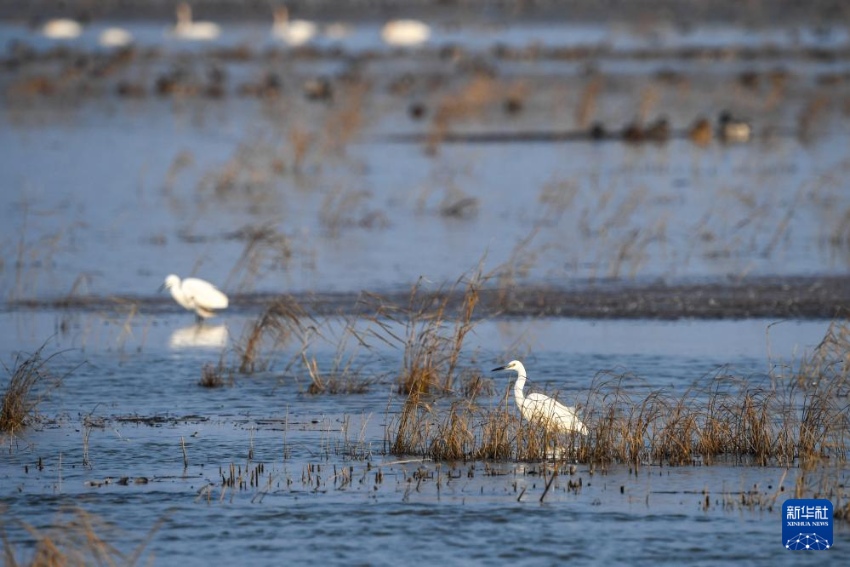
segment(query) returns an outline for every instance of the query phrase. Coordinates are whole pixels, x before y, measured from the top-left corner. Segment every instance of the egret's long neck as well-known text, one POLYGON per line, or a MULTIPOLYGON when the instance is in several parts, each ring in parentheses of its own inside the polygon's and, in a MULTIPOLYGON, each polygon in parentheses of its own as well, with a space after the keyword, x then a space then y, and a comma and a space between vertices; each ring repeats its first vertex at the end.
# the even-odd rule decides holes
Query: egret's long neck
POLYGON ((187 309, 191 308, 188 301, 179 284, 170 287, 169 290, 172 296, 177 303, 187 309))
POLYGON ((191 26, 192 22, 192 14, 191 7, 187 4, 179 4, 177 12, 177 21, 179 27, 187 27, 191 26))
POLYGON ((273 16, 274 22, 276 26, 281 27, 286 27, 289 22, 289 15, 287 7, 280 7, 274 11, 273 16))
POLYGON ((525 398, 523 391, 527 376, 523 370, 518 370, 518 376, 514 388, 514 392, 516 403, 521 406, 525 398))

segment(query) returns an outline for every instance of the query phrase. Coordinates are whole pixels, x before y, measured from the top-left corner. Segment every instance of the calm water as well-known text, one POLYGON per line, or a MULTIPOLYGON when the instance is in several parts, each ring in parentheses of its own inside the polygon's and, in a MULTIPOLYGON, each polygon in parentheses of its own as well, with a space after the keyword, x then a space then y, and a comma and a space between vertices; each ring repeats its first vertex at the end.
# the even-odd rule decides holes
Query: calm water
MULTIPOLYGON (((486 272, 498 268, 517 282, 720 279, 758 275, 843 274, 849 267, 846 221, 850 198, 842 183, 848 164, 848 120, 839 102, 846 96, 844 84, 824 82, 849 70, 841 60, 700 61, 656 59, 605 58, 591 62, 602 83, 594 116, 614 131, 644 112, 646 122, 665 114, 680 135, 698 115, 713 117, 724 107, 752 119, 756 135, 752 144, 698 146, 680 137, 663 144, 520 143, 444 145, 432 154, 420 144, 393 144, 388 135, 430 131, 432 115, 417 123, 406 115, 410 102, 423 101, 432 113, 458 92, 474 101, 476 75, 437 55, 357 59, 356 50, 346 56, 212 61, 166 42, 163 53, 89 82, 89 94, 23 99, 14 90, 34 76, 62 76, 67 62, 34 63, 3 78, 7 111, 0 115, 0 163, 5 189, 0 196, 0 240, 4 245, 0 292, 9 298, 52 297, 69 293, 153 294, 167 272, 202 275, 228 291, 279 291, 383 289, 408 286, 420 276, 434 282, 453 281, 482 262, 486 272), (227 97, 155 97, 152 85, 176 69, 202 85, 214 67, 225 73, 227 97), (347 88, 341 78, 333 105, 304 100, 300 85, 317 76, 356 77, 359 87, 347 88), (236 95, 239 85, 270 72, 279 75, 284 86, 280 98, 264 102, 236 95), (113 94, 119 81, 138 81, 152 94, 140 99, 122 99, 113 94), (747 71, 759 76, 758 96, 742 96, 738 76, 747 71), (249 249, 244 229, 261 226, 274 236, 249 249), (672 71, 681 75, 681 86, 653 78, 672 71), (770 80, 783 87, 771 95, 770 80), (397 84, 412 84, 399 95, 397 84)), ((575 130, 584 127, 577 115, 594 77, 572 60, 501 61, 474 43, 471 35, 468 60, 482 59, 497 77, 489 86, 497 93, 450 124, 455 132, 575 130), (512 91, 525 92, 526 108, 516 117, 505 117, 500 99, 512 91)), ((37 45, 33 32, 12 27, 0 31, 0 42, 26 32, 37 45)), ((573 41, 569 30, 562 30, 561 43, 573 41)), ((738 38, 757 41, 757 37, 741 31, 738 38)))
MULTIPOLYGON (((609 81, 598 102, 598 116, 619 127, 647 106, 649 118, 665 111, 680 131, 701 112, 712 115, 726 104, 755 119, 758 135, 752 144, 698 147, 681 137, 662 145, 509 143, 443 145, 434 154, 421 145, 393 143, 389 135, 429 130, 406 115, 409 102, 422 99, 434 107, 469 78, 448 62, 401 55, 354 64, 344 58, 226 63, 232 86, 272 68, 285 78, 284 97, 266 102, 230 95, 223 100, 148 97, 125 101, 95 79, 93 95, 16 99, 14 88, 33 75, 60 76, 62 62, 0 74, 6 112, 0 113, 0 244, 0 293, 5 300, 83 294, 152 296, 168 272, 203 276, 229 291, 350 291, 405 288, 423 277, 426 287, 453 281, 480 263, 518 283, 566 283, 591 280, 724 280, 756 275, 846 274, 848 267, 847 119, 841 85, 816 106, 821 74, 846 71, 844 61, 790 60, 791 77, 781 105, 768 96, 744 97, 734 77, 746 68, 773 69, 775 62, 639 60, 614 55, 589 63, 609 81), (304 101, 299 85, 317 74, 341 75, 362 72, 369 95, 359 100, 348 90, 333 106, 304 101), (668 87, 645 78, 671 67, 686 71, 692 88, 668 87), (350 140, 341 139, 347 103, 363 112, 350 140), (251 249, 240 230, 263 226, 275 237, 251 249), (395 96, 389 85, 413 72, 412 95, 395 96), (798 135, 803 107, 816 109, 808 136, 798 135), (435 88, 418 75, 422 69, 451 77, 435 88), (304 133, 310 141, 302 157, 294 149, 304 133), (446 212, 463 199, 472 205, 458 214, 446 212)), ((450 564, 511 562, 548 565, 565 562, 652 564, 740 562, 756 565, 845 563, 850 531, 839 523, 834 551, 813 557, 783 550, 778 510, 798 471, 739 466, 591 470, 582 464, 571 477, 558 477, 544 500, 540 463, 437 463, 385 454, 385 429, 401 403, 392 387, 404 353, 377 342, 369 351, 350 347, 357 373, 371 384, 363 394, 310 396, 297 341, 263 354, 270 367, 217 390, 198 387, 203 365, 228 362, 251 319, 227 314, 198 329, 187 312, 152 315, 117 303, 114 312, 25 311, 5 301, 0 312, 0 360, 12 369, 15 353, 45 347, 51 371, 68 376, 38 407, 38 422, 4 447, 0 461, 0 518, 13 546, 26 556, 27 536, 17 519, 41 529, 58 522, 60 511, 77 506, 111 524, 97 531, 128 551, 161 521, 146 549, 161 564, 205 565, 225 557, 257 564, 308 563, 395 565, 400 558, 450 564), (262 462, 258 485, 226 490, 221 483, 232 467, 253 473, 262 462), (760 497, 761 505, 742 504, 742 492, 760 497)), ((819 343, 829 324, 823 321, 586 321, 547 319, 482 321, 464 344, 463 366, 482 372, 516 357, 526 361, 533 384, 577 401, 600 372, 633 376, 635 387, 683 391, 722 371, 759 383, 795 363, 819 343)), ((604 45, 616 50, 727 45, 843 46, 847 30, 643 29, 601 26, 498 28, 437 28, 434 45, 456 42, 484 58, 496 41, 520 48, 535 39, 552 46, 604 45)), ((493 62, 501 82, 529 86, 527 110, 517 119, 505 119, 499 99, 452 124, 461 132, 577 129, 576 109, 589 81, 584 62, 493 62)), ((163 45, 163 57, 122 72, 149 85, 201 46, 184 46, 163 35, 163 24, 130 26, 142 46, 163 45)), ((307 351, 322 368, 332 368, 344 324, 333 319, 319 322, 328 340, 312 342, 307 351)), ((219 45, 269 46, 266 26, 230 29, 219 45)), ((0 43, 21 39, 43 51, 53 46, 21 25, 0 25, 0 43)), ((353 30, 346 47, 352 55, 379 48, 376 27, 353 30)), ((483 402, 496 408, 510 377, 494 374, 495 394, 483 402)), ((74 47, 93 50, 98 30, 93 25, 74 47)), ((202 55, 189 63, 190 75, 209 71, 202 55)))

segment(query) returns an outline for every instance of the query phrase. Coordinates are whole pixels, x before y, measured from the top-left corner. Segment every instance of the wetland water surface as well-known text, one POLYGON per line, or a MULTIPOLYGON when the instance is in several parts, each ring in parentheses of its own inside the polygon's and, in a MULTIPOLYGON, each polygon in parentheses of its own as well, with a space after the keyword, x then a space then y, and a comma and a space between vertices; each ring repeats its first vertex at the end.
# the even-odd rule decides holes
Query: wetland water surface
MULTIPOLYGON (((0 467, 1 524, 18 558, 31 556, 33 536, 20 522, 45 533, 84 512, 96 518, 95 533, 127 553, 137 544, 163 564, 205 565, 228 557, 259 565, 289 561, 387 565, 420 560, 442 563, 710 563, 736 560, 755 565, 811 563, 809 554, 788 552, 782 547, 779 510, 802 474, 797 464, 756 466, 740 456, 709 464, 699 457, 677 468, 649 457, 638 467, 567 462, 553 478, 551 463, 513 459, 440 461, 388 451, 405 403, 397 385, 407 354, 402 343, 368 334, 378 321, 399 337, 407 329, 364 311, 361 290, 400 297, 419 280, 425 290, 442 289, 481 264, 490 293, 524 297, 528 308, 495 302, 464 340, 459 365, 482 379, 476 420, 503 407, 510 376, 486 372, 514 358, 524 359, 534 386, 587 409, 590 388, 615 377, 624 393, 666 392, 675 399, 724 375, 760 391, 797 385, 795 370, 829 332, 829 321, 760 319, 655 321, 634 316, 675 318, 693 310, 630 310, 631 299, 593 312, 606 320, 561 318, 559 303, 573 288, 616 294, 632 285, 673 286, 707 318, 747 314, 713 307, 717 290, 734 286, 739 297, 762 298, 760 314, 794 315, 780 289, 763 295, 765 282, 795 277, 794 302, 819 304, 805 313, 846 314, 842 290, 850 260, 848 161, 846 32, 807 26, 748 30, 736 25, 690 29, 589 25, 445 26, 422 51, 389 50, 377 43, 377 25, 354 32, 348 42, 295 51, 268 42, 266 25, 238 24, 214 46, 187 45, 161 35, 164 23, 128 23, 138 47, 123 54, 97 48, 95 26, 76 42, 57 44, 14 22, 0 24, 5 52, 0 116, 2 360, 11 371, 17 352, 55 354, 46 367, 64 380, 40 401, 30 426, 5 441, 0 467), (257 372, 238 373, 234 365, 265 302, 284 292, 303 299, 327 292, 340 293, 333 309, 317 309, 302 333, 265 344, 257 372), (170 272, 209 278, 232 296, 231 310, 201 327, 156 289, 170 272), (686 132, 697 116, 713 118, 725 107, 751 118, 756 132, 750 144, 695 143, 686 132), (664 140, 625 143, 617 132, 636 117, 647 123, 665 114, 673 130, 664 140), (355 392, 311 394, 310 367, 330 375, 345 369, 362 387, 355 392), (223 387, 199 387, 204 368, 222 371, 223 387), (538 305, 521 294, 534 287, 559 291, 538 305), (598 143, 585 135, 596 120, 611 133, 598 143), (544 318, 505 318, 504 312, 551 315, 544 318)), ((819 564, 845 564, 850 538, 846 523, 837 521, 834 548, 816 558, 819 564)), ((829 469, 837 503, 847 501, 847 468, 829 469)), ((835 403, 846 407, 846 390, 839 387, 835 403)))
MULTIPOLYGON (((219 328, 239 329, 246 321, 227 317, 203 334, 187 324, 184 314, 135 322, 129 332, 97 315, 83 314, 49 344, 54 372, 72 371, 39 409, 39 419, 7 448, 0 468, 6 519, 17 518, 43 530, 60 520, 59 511, 79 506, 109 524, 100 535, 129 547, 142 541, 158 519, 163 521, 145 549, 163 561, 202 565, 219 556, 250 557, 252 563, 274 563, 284 557, 290 560, 394 564, 399 556, 452 563, 515 560, 539 565, 568 560, 615 561, 627 556, 639 564, 679 563, 686 552, 703 562, 741 560, 762 566, 805 560, 781 547, 779 507, 796 480, 797 469, 736 463, 674 467, 646 465, 633 475, 628 465, 596 466, 581 464, 557 479, 541 504, 545 483, 541 462, 442 462, 385 454, 385 426, 397 415, 401 401, 391 377, 398 369, 398 353, 388 348, 369 357, 366 371, 380 377, 364 393, 331 396, 306 394, 309 379, 303 373, 272 370, 236 378, 233 385, 209 390, 198 385, 202 367, 221 357, 219 328), (242 473, 244 486, 227 480, 242 473)), ((539 324, 530 320, 482 322, 467 343, 473 366, 488 369, 523 342, 534 345, 534 355, 527 359, 533 380, 566 400, 579 400, 599 372, 630 370, 635 392, 646 386, 680 393, 719 370, 760 383, 768 373, 793 361, 820 341, 829 326, 824 322, 786 322, 772 326, 765 320, 703 322, 593 321, 551 319, 539 324)), ((4 344, 29 351, 38 346, 35 337, 48 336, 63 314, 45 312, 3 315, 4 344)), ((496 409, 509 380, 496 375, 494 396, 480 403, 496 409)), ((850 535, 839 523, 834 550, 823 561, 836 561, 850 535)), ((27 540, 19 526, 9 519, 4 526, 14 543, 27 540)), ((320 363, 330 365, 333 345, 315 350, 320 363)), ((294 352, 277 352, 280 368, 294 352)))

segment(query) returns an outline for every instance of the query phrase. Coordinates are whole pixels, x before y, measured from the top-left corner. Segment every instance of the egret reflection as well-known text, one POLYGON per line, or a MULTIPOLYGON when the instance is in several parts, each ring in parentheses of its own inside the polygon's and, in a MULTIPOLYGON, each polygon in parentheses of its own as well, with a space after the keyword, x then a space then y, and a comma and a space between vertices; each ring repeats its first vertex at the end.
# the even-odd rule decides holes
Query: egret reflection
POLYGON ((224 324, 214 326, 198 324, 177 329, 172 333, 169 342, 169 347, 173 349, 202 348, 222 348, 226 346, 229 336, 227 328, 224 324))

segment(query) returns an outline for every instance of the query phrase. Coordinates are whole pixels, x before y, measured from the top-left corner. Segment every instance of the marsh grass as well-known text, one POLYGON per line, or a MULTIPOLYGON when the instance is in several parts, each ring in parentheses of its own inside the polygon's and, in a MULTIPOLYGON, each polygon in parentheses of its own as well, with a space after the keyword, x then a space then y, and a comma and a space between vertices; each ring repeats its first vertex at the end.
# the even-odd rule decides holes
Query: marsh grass
POLYGON ((222 362, 218 364, 205 364, 201 370, 201 377, 199 380, 198 385, 204 388, 212 389, 224 387, 226 385, 232 386, 234 382, 232 373, 228 373, 228 378, 224 378, 227 371, 222 362))
POLYGON ((254 135, 239 143, 231 157, 218 167, 206 173, 201 179, 198 186, 198 192, 203 195, 211 195, 217 199, 228 204, 243 203, 252 208, 275 206, 279 196, 276 180, 279 176, 280 167, 277 161, 280 152, 279 145, 274 140, 262 135, 254 135))
POLYGON ((324 140, 323 151, 339 155, 344 154, 346 148, 355 138, 361 134, 364 127, 366 110, 369 104, 372 87, 367 80, 353 80, 345 85, 344 92, 339 104, 334 105, 326 116, 323 135, 324 140))
POLYGON ((56 376, 48 369, 48 363, 59 353, 44 357, 43 352, 46 345, 42 345, 38 350, 28 355, 19 354, 12 369, 5 368, 9 376, 8 384, 0 402, 0 433, 5 433, 13 437, 30 423, 39 404, 50 392, 61 385, 64 376, 56 376))
MULTIPOLYGON (((761 466, 798 467, 811 478, 826 465, 844 467, 847 461, 850 437, 850 380, 850 326, 834 323, 819 347, 785 375, 737 377, 722 367, 682 392, 648 388, 644 382, 630 373, 601 372, 592 382, 577 410, 590 431, 587 437, 575 434, 556 434, 535 423, 522 421, 508 395, 494 408, 478 402, 475 395, 458 399, 437 399, 421 389, 411 389, 397 418, 387 427, 396 433, 387 443, 393 453, 422 455, 441 460, 482 459, 531 461, 555 457, 594 465, 626 464, 633 469, 648 465, 680 466, 721 462, 761 466)), ((837 492, 836 475, 815 476, 817 493, 837 492)))
POLYGON ((367 229, 380 229, 388 227, 390 223, 386 214, 379 209, 369 207, 373 196, 371 192, 367 190, 348 189, 340 187, 331 191, 324 196, 322 205, 318 217, 319 223, 331 237, 337 238, 342 234, 343 229, 355 227, 367 229))
POLYGON ((432 123, 428 132, 427 150, 431 153, 435 152, 437 148, 451 128, 459 122, 479 118, 496 102, 505 98, 506 87, 485 73, 476 73, 465 83, 455 91, 443 95, 436 105, 432 123))
POLYGON ((435 293, 422 292, 422 279, 411 289, 407 307, 402 309, 382 303, 379 296, 369 296, 375 302, 377 331, 372 331, 384 342, 403 349, 403 363, 398 379, 398 391, 403 394, 426 394, 452 392, 460 370, 459 364, 465 338, 475 325, 473 318, 479 299, 479 292, 487 278, 480 269, 468 277, 460 277, 449 290, 440 289, 435 293), (462 286, 464 290, 458 305, 450 305, 455 289, 462 286), (403 334, 397 334, 396 328, 404 329, 403 334), (458 316, 453 317, 453 308, 458 316))
POLYGON ((596 115, 598 103, 604 86, 604 80, 602 76, 597 74, 592 77, 583 88, 575 113, 574 119, 576 124, 579 129, 584 129, 588 127, 592 118, 596 115))
POLYGON ((252 323, 247 325, 242 337, 234 347, 234 351, 238 362, 238 371, 243 374, 248 374, 258 371, 269 370, 274 360, 274 353, 279 350, 295 336, 302 336, 311 320, 297 302, 288 298, 283 298, 275 301, 252 323))
POLYGON ((227 234, 226 238, 233 240, 240 240, 244 242, 244 246, 239 258, 228 275, 225 286, 233 285, 238 289, 245 291, 253 289, 255 282, 261 279, 269 273, 286 268, 294 253, 292 241, 288 236, 282 233, 271 222, 259 226, 246 228, 227 234))
POLYGON ((366 357, 361 360, 369 360, 368 355, 371 349, 362 331, 358 330, 357 321, 353 318, 347 319, 338 339, 333 341, 337 346, 333 359, 328 367, 321 367, 316 356, 310 353, 312 338, 327 339, 317 332, 305 334, 299 357, 310 378, 310 384, 307 389, 308 394, 364 394, 379 378, 375 376, 364 376, 363 364, 357 362, 365 352, 366 357), (352 340, 355 346, 351 347, 352 340))
MULTIPOLYGON (((117 529, 100 518, 80 508, 75 508, 60 513, 48 528, 39 528, 24 522, 18 521, 33 539, 31 557, 24 564, 36 566, 103 565, 136 565, 147 555, 147 560, 152 561, 152 555, 146 553, 146 548, 165 520, 158 520, 145 535, 141 542, 128 552, 123 551, 109 540, 119 540, 124 545, 127 540, 126 534, 120 534, 117 529)), ((19 566, 18 559, 24 556, 9 540, 4 527, 1 523, 5 564, 10 567, 19 566)))

